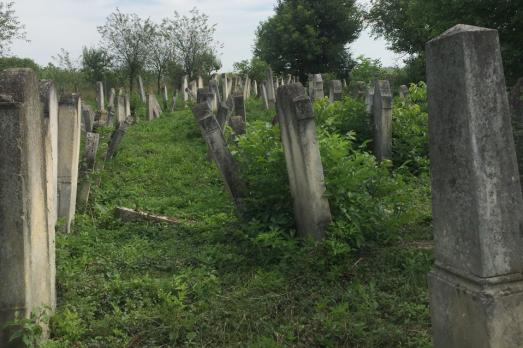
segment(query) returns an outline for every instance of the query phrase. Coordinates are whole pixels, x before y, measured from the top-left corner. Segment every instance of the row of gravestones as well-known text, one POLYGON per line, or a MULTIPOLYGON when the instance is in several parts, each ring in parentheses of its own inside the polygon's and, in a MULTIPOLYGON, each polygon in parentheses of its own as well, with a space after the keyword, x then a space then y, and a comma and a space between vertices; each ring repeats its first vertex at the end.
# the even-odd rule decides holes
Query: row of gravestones
POLYGON ((66 233, 70 232, 77 205, 87 203, 91 186, 90 174, 94 171, 100 135, 96 133, 96 127, 111 125, 113 117, 115 125, 104 159, 110 159, 116 152, 127 127, 133 122, 130 112, 129 99, 122 91, 116 97, 113 89, 110 94, 108 108, 105 109, 102 83, 97 83, 97 99, 98 109, 95 113, 88 105, 84 105, 79 95, 69 94, 59 98, 52 80, 38 81, 35 73, 30 69, 9 69, 0 72, 0 174, 0 280, 0 347, 18 347, 19 342, 9 342, 10 331, 3 326, 14 319, 16 312, 26 318, 34 311, 46 307, 53 311, 56 305, 55 276, 55 234, 58 225, 66 233), (82 135, 85 140, 85 151, 82 157, 80 152, 82 135))
MULTIPOLYGON (((427 44, 427 64, 430 148, 435 252, 435 265, 429 276, 430 299, 434 345, 441 348, 520 347, 523 341, 523 202, 511 120, 511 114, 505 84, 497 30, 458 25, 427 44)), ((301 83, 279 86, 275 94, 275 101, 293 202, 297 230, 300 236, 322 239, 332 219, 327 199, 311 101, 321 90, 313 85, 308 97, 301 83)), ((243 211, 246 189, 226 143, 218 116, 213 113, 209 102, 204 100, 193 107, 193 113, 240 215, 243 211)), ((391 93, 387 81, 377 81, 374 86, 373 109, 376 128, 390 133, 391 93)), ((378 155, 385 157, 391 151, 388 139, 386 144, 379 144, 378 155)), ((273 96, 268 88, 269 101, 273 96)))

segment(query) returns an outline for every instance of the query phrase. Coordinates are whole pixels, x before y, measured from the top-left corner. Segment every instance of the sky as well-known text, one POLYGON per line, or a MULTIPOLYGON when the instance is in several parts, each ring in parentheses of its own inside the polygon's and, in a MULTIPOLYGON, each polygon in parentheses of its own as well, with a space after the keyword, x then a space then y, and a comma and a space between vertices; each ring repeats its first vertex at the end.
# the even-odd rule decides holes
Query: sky
MULTIPOLYGON (((27 37, 31 42, 15 41, 10 52, 15 56, 32 58, 41 65, 48 65, 62 48, 71 53, 71 57, 80 57, 83 46, 94 47, 101 40, 96 27, 104 24, 107 16, 118 7, 123 13, 135 13, 142 17, 149 17, 158 23, 163 18, 171 16, 176 11, 183 15, 195 7, 210 17, 210 23, 217 23, 216 39, 223 44, 220 57, 224 71, 231 71, 234 62, 251 58, 256 29, 260 22, 274 14, 273 10, 276 0, 14 0, 14 7, 16 14, 26 27, 27 37)), ((369 31, 364 31, 358 40, 351 45, 353 56, 364 55, 371 58, 379 58, 385 66, 401 65, 402 61, 401 57, 388 50, 385 40, 371 38, 369 31)), ((367 4, 369 0, 359 0, 363 5, 367 4)))

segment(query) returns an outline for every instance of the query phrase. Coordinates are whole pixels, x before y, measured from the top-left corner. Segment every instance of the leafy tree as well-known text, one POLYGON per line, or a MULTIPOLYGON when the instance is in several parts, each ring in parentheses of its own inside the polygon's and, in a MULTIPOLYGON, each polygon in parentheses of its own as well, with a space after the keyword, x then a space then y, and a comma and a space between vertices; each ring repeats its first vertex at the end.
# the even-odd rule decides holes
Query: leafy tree
POLYGON ((107 51, 116 64, 127 71, 130 91, 132 94, 133 88, 133 83, 139 73, 144 67, 148 58, 155 33, 155 28, 153 23, 148 19, 141 19, 137 14, 124 14, 118 9, 109 16, 103 26, 97 28, 102 37, 102 48, 107 51))
POLYGON ((177 12, 174 13, 174 18, 164 19, 163 24, 173 47, 176 61, 183 66, 186 74, 193 78, 197 77, 198 74, 208 74, 213 71, 218 69, 221 65, 217 58, 217 50, 222 46, 214 38, 216 28, 216 24, 212 25, 208 23, 208 16, 200 12, 195 8, 190 11, 191 16, 182 16, 177 12))
POLYGON ((34 70, 37 73, 40 69, 39 65, 31 59, 27 58, 9 57, 0 57, 0 71, 10 68, 30 68, 34 70))
POLYGON ((289 73, 300 76, 303 80, 310 73, 336 72, 340 76, 347 76, 352 64, 347 46, 357 38, 362 28, 362 12, 354 0, 280 0, 275 8, 276 14, 260 25, 256 33, 255 55, 270 64, 276 73, 289 73))
POLYGON ((233 64, 234 71, 241 75, 245 76, 249 76, 249 78, 253 80, 260 81, 264 80, 267 69, 269 66, 266 62, 257 57, 252 57, 251 61, 247 60, 243 60, 239 62, 233 64))
POLYGON ((149 64, 156 77, 157 87, 158 93, 160 93, 162 78, 167 71, 170 63, 174 57, 173 45, 169 39, 168 31, 164 22, 160 25, 155 26, 155 33, 153 37, 153 43, 151 46, 149 64))
POLYGON ((19 20, 17 16, 15 16, 14 5, 14 1, 9 2, 0 2, 0 56, 3 56, 9 52, 10 46, 15 39, 26 39, 25 27, 19 20))
POLYGON ((391 49, 399 53, 405 53, 413 56, 407 61, 412 67, 412 71, 420 75, 424 74, 424 59, 425 43, 455 25, 459 23, 494 28, 499 31, 503 57, 508 79, 512 80, 523 75, 523 49, 520 44, 523 39, 523 13, 520 1, 513 0, 377 0, 372 0, 372 6, 366 17, 372 26, 375 35, 382 36, 390 42, 391 49))
POLYGON ((98 81, 103 81, 108 70, 111 64, 111 60, 109 56, 105 51, 101 49, 84 47, 82 55, 82 71, 90 82, 94 83, 98 81))

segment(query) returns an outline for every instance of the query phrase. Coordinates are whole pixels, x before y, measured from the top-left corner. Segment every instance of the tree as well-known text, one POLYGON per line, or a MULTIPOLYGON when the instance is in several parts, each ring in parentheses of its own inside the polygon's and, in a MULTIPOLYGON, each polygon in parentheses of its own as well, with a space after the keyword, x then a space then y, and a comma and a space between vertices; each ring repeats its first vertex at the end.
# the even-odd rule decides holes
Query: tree
POLYGON ((109 54, 115 63, 126 70, 131 94, 133 90, 133 82, 144 67, 147 61, 151 46, 155 33, 154 24, 148 19, 143 20, 137 14, 124 14, 118 9, 109 16, 103 26, 97 28, 102 37, 102 41, 101 45, 109 54))
POLYGON ((208 74, 215 70, 219 69, 221 65, 217 58, 217 50, 221 47, 220 43, 214 40, 214 36, 216 28, 216 24, 210 25, 208 16, 193 8, 190 12, 191 16, 182 16, 177 12, 174 13, 174 18, 164 20, 163 24, 166 28, 167 34, 172 44, 176 61, 183 66, 185 73, 192 78, 196 78, 198 74, 208 74))
POLYGON ((275 8, 276 14, 260 25, 257 30, 254 55, 268 63, 276 73, 298 75, 303 79, 310 73, 336 72, 340 77, 348 75, 352 62, 347 46, 357 38, 362 28, 362 12, 354 0, 280 0, 275 8))
POLYGON ((250 61, 248 60, 244 60, 233 64, 234 71, 243 76, 248 76, 252 80, 261 81, 265 80, 266 72, 269 66, 266 62, 257 57, 253 57, 250 61))
POLYGON ((104 81, 105 75, 111 65, 111 60, 108 54, 104 50, 96 48, 90 48, 84 47, 82 55, 82 71, 90 82, 95 83, 98 81, 104 81))
POLYGON ((4 56, 9 52, 10 46, 15 39, 26 39, 25 27, 19 20, 15 15, 14 6, 14 1, 9 2, 0 2, 0 56, 4 56))
POLYGON ((160 25, 155 26, 155 32, 153 38, 153 42, 150 53, 149 64, 156 77, 158 94, 159 92, 160 94, 162 77, 167 71, 170 63, 174 58, 174 53, 173 46, 169 37, 165 22, 160 25))
POLYGON ((366 16, 376 36, 382 36, 389 41, 391 49, 399 53, 409 54, 408 62, 412 71, 416 71, 423 79, 424 65, 424 54, 426 42, 439 35, 456 24, 467 24, 497 29, 499 33, 506 73, 508 79, 513 80, 523 75, 523 48, 521 44, 523 37, 523 10, 520 0, 380 0, 372 0, 371 7, 366 16))

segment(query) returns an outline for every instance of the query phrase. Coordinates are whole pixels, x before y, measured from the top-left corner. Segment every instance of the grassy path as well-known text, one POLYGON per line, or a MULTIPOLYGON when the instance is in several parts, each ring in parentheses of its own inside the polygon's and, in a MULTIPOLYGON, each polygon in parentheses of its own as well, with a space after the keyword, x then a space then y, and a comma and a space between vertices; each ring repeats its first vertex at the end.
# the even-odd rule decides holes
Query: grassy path
POLYGON ((430 250, 394 247, 335 260, 324 258, 321 248, 288 242, 266 245, 249 234, 249 226, 241 225, 234 216, 232 206, 216 169, 206 158, 206 148, 190 111, 178 111, 151 122, 143 122, 130 128, 115 159, 109 162, 101 174, 101 187, 94 192, 94 202, 78 216, 74 234, 60 237, 57 242, 59 312, 52 320, 52 340, 49 347, 173 347, 184 346, 207 347, 426 347, 430 343, 429 322, 425 276, 432 262, 430 250), (124 206, 175 217, 183 221, 178 227, 148 223, 125 223, 112 216, 114 206, 124 206))

